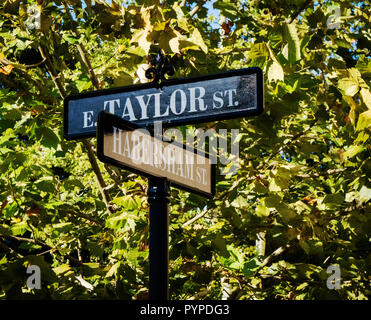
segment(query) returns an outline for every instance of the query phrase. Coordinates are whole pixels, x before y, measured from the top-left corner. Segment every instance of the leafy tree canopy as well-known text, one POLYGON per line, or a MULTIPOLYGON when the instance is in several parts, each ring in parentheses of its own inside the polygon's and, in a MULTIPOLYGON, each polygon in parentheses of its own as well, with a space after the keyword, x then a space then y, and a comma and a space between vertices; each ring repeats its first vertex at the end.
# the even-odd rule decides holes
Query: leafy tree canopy
POLYGON ((239 129, 240 167, 237 175, 218 177, 216 197, 210 201, 176 189, 171 190, 170 235, 170 292, 173 299, 220 299, 226 297, 230 299, 366 299, 370 297, 371 184, 370 137, 371 113, 370 6, 368 1, 249 0, 241 1, 188 1, 20 0, 5 0, 0 3, 0 298, 45 298, 62 299, 107 298, 144 299, 148 292, 148 207, 146 193, 147 181, 141 177, 99 162, 95 155, 96 140, 67 141, 62 138, 63 98, 70 94, 137 83, 150 55, 161 49, 172 58, 176 71, 175 77, 181 78, 255 66, 262 68, 265 82, 265 112, 259 117, 204 124, 204 128, 239 129), (28 289, 26 267, 31 264, 40 265, 42 284, 40 291, 28 289), (341 289, 329 290, 326 285, 328 265, 339 265, 341 272, 341 289), (35 12, 40 12, 40 25, 33 27, 35 12))

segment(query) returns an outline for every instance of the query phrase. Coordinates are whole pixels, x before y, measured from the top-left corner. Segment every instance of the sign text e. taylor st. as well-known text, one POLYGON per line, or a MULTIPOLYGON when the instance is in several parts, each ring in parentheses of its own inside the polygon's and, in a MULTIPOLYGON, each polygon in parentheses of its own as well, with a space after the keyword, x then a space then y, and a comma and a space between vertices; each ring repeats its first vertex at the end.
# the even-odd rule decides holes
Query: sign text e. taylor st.
POLYGON ((105 110, 123 119, 137 124, 143 127, 152 126, 155 121, 161 121, 163 127, 168 127, 250 116, 260 114, 263 110, 263 77, 261 69, 254 67, 206 76, 176 80, 166 80, 161 87, 151 83, 89 92, 67 97, 64 102, 64 138, 69 139, 76 139, 96 136, 97 118, 99 112, 105 110))

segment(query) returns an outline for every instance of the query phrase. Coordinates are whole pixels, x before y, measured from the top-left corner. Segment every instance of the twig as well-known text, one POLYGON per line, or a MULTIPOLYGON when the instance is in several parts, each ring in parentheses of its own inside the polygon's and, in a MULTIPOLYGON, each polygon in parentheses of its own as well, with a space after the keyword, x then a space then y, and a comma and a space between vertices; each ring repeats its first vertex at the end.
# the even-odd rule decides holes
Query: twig
POLYGON ((46 50, 40 45, 39 47, 39 51, 43 59, 45 59, 45 63, 48 71, 54 83, 55 84, 60 95, 63 99, 66 98, 67 95, 65 90, 62 84, 61 84, 59 76, 58 76, 56 71, 46 50))
POLYGON ((347 168, 340 168, 338 169, 332 169, 322 172, 318 173, 304 174, 300 174, 296 175, 296 177, 305 178, 310 178, 329 175, 336 173, 340 173, 343 172, 347 170, 347 168))
MULTIPOLYGON (((60 256, 65 257, 70 260, 84 267, 84 263, 73 257, 68 254, 64 255, 60 253, 58 248, 54 248, 38 240, 31 239, 7 235, 0 234, 0 237, 14 239, 20 241, 28 242, 29 243, 38 244, 45 247, 46 248, 50 251, 54 251, 58 253, 60 256)), ((15 255, 19 258, 23 258, 23 256, 16 252, 12 249, 0 241, 0 247, 3 247, 6 251, 15 255)))
POLYGON ((189 225, 193 223, 197 220, 203 217, 208 211, 207 209, 203 210, 202 212, 191 219, 183 224, 182 227, 183 228, 184 228, 189 225))
MULTIPOLYGON (((100 86, 99 81, 92 67, 85 48, 82 44, 77 44, 77 48, 79 52, 81 58, 85 66, 87 67, 90 79, 91 79, 93 85, 96 89, 100 89, 100 86)), ((63 5, 65 9, 65 11, 71 21, 73 21, 73 18, 65 1, 63 1, 63 5)), ((75 35, 74 36, 78 37, 79 36, 77 32, 71 32, 75 35)))
POLYGON ((295 141, 304 135, 313 128, 316 123, 318 120, 318 118, 317 118, 312 121, 307 129, 297 134, 291 138, 289 143, 281 146, 277 151, 272 153, 268 159, 264 162, 261 164, 264 165, 265 163, 269 163, 270 161, 271 160, 285 148, 289 145, 290 145, 295 141))
POLYGON ((72 211, 68 213, 74 216, 80 217, 87 220, 92 222, 98 225, 102 226, 106 225, 104 223, 100 221, 95 219, 95 218, 90 217, 80 213, 74 212, 73 213, 72 211))
POLYGON ((41 61, 35 64, 27 65, 21 64, 14 62, 11 61, 5 58, 1 59, 0 58, 0 63, 4 65, 11 65, 16 68, 21 69, 27 69, 37 67, 46 62, 46 59, 44 59, 41 61))
POLYGON ((203 0, 201 1, 190 11, 189 16, 190 18, 194 16, 202 7, 206 2, 206 0, 203 0))
POLYGON ((92 147, 90 141, 86 139, 85 138, 82 142, 87 152, 90 163, 98 181, 98 186, 103 198, 103 200, 108 210, 111 214, 115 211, 110 203, 111 200, 108 192, 106 189, 106 184, 104 180, 93 151, 92 152, 92 147))

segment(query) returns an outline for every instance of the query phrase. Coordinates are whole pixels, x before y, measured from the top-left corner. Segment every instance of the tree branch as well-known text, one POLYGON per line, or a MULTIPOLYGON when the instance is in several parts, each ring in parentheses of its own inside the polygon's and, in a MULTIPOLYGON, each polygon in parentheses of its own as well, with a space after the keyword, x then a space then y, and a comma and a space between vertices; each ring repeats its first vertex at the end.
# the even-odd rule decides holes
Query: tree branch
POLYGON ((291 16, 289 20, 288 19, 287 23, 290 24, 298 17, 300 13, 306 9, 312 2, 314 0, 309 0, 305 1, 301 7, 292 15, 291 16))
POLYGON ((204 216, 208 211, 209 210, 204 209, 206 210, 204 210, 199 214, 194 217, 183 224, 182 227, 183 228, 193 223, 204 216))
MULTIPOLYGON (((90 143, 86 138, 82 142, 87 152, 89 160, 98 181, 98 185, 104 201, 109 212, 112 213, 113 211, 112 207, 109 202, 110 202, 110 198, 108 193, 106 189, 106 185, 96 159, 90 143)), ((51 76, 53 81, 56 86, 61 97, 65 99, 67 95, 65 90, 60 80, 59 76, 57 76, 56 70, 51 62, 50 58, 42 46, 39 46, 39 50, 42 56, 45 60, 46 66, 48 71, 51 76)))
MULTIPOLYGON (((69 255, 69 254, 64 255, 59 252, 58 248, 54 248, 38 240, 7 235, 0 234, 0 237, 5 238, 13 239, 19 241, 36 244, 40 245, 46 248, 50 251, 54 251, 58 253, 59 255, 68 259, 82 266, 85 264, 74 257, 69 255)), ((17 256, 17 258, 23 258, 23 256, 16 252, 1 241, 0 242, 0 247, 2 247, 10 253, 17 256)), ((45 254, 45 252, 42 253, 45 254)))
POLYGON ((282 246, 275 250, 275 251, 265 258, 259 270, 272 262, 272 260, 284 252, 289 246, 290 245, 285 245, 287 246, 282 246))

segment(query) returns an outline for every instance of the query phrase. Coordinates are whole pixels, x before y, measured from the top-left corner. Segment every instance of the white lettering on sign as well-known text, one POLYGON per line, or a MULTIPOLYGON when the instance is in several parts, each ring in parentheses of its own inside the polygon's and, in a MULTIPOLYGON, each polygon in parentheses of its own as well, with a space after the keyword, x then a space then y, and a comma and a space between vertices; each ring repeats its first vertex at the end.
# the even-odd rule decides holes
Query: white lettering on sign
POLYGON ((134 113, 131 101, 132 100, 128 97, 125 104, 124 109, 122 116, 122 118, 126 118, 124 117, 129 116, 129 120, 132 121, 133 121, 137 120, 134 113))
POLYGON ((114 99, 116 100, 112 100, 106 101, 104 103, 104 110, 107 110, 107 106, 108 106, 108 110, 110 113, 115 114, 115 105, 116 103, 119 109, 120 107, 120 100, 118 99, 114 99))
POLYGON ((205 192, 211 192, 211 170, 212 160, 183 148, 180 144, 165 142, 152 137, 146 129, 140 129, 128 131, 112 126, 112 133, 104 133, 104 154, 123 164, 141 171, 155 176, 166 177, 171 181, 187 186, 196 187, 205 192))
POLYGON ((83 128, 92 127, 94 126, 94 124, 92 120, 92 119, 94 112, 92 111, 85 111, 87 112, 83 112, 83 128))
POLYGON ((213 108, 215 109, 219 109, 223 107, 224 101, 222 97, 222 93, 223 94, 221 91, 216 91, 213 95, 213 108), (220 104, 218 105, 214 104, 217 103, 216 102, 220 104))
MULTIPOLYGON (((210 107, 205 104, 204 98, 206 94, 205 88, 199 86, 190 88, 186 91, 179 89, 173 91, 169 98, 168 104, 161 102, 161 98, 162 92, 140 95, 132 97, 128 97, 123 102, 119 99, 108 100, 104 101, 102 109, 117 115, 126 120, 133 121, 149 119, 150 115, 154 119, 165 117, 171 114, 176 115, 181 115, 185 113, 194 113, 207 110, 208 108, 215 109, 220 109, 224 107, 237 107, 239 103, 236 98, 237 93, 237 89, 229 89, 222 91, 217 91, 212 94, 212 104, 210 107), (140 114, 135 114, 134 110, 140 110, 140 114)), ((95 115, 93 110, 83 112, 83 128, 87 128, 96 127, 96 124, 93 120, 95 115)))
POLYGON ((185 110, 187 105, 187 99, 186 95, 184 91, 180 89, 176 89, 171 95, 170 100, 170 108, 173 113, 173 114, 178 115, 182 114, 185 110), (180 109, 181 110, 177 111, 176 100, 176 96, 179 91, 181 99, 180 102, 180 109))
POLYGON ((228 107, 232 106, 236 106, 238 105, 238 101, 233 102, 233 93, 236 94, 236 89, 229 89, 231 90, 226 90, 225 92, 225 96, 228 95, 228 103, 229 101, 228 107))
POLYGON ((189 88, 190 94, 190 112, 196 112, 196 101, 198 101, 200 111, 205 111, 207 108, 207 106, 204 106, 204 100, 203 98, 205 94, 205 89, 202 87, 196 87, 194 88, 189 88), (196 97, 196 90, 200 91, 199 92, 199 95, 200 96, 196 97))

